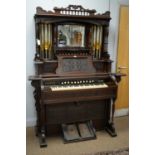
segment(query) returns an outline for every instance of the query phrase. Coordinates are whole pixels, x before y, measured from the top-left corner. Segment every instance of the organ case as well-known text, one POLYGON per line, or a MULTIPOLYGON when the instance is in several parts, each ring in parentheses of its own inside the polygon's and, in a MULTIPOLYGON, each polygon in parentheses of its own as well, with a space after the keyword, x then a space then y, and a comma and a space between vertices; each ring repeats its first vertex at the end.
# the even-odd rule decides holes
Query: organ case
POLYGON ((108 39, 110 16, 110 12, 106 12, 102 14, 97 14, 95 10, 84 9, 81 5, 69 5, 67 8, 61 8, 55 7, 53 12, 44 10, 40 7, 37 7, 35 16, 36 44, 36 52, 34 60, 36 71, 36 75, 28 77, 35 90, 34 91, 35 104, 37 113, 36 132, 40 139, 40 146, 42 147, 47 146, 46 140, 46 136, 59 132, 61 128, 61 124, 78 122, 91 120, 97 130, 105 129, 112 136, 117 136, 114 126, 114 121, 115 101, 117 97, 117 91, 118 83, 121 79, 122 74, 118 73, 112 73, 111 70, 112 61, 108 53, 108 39))

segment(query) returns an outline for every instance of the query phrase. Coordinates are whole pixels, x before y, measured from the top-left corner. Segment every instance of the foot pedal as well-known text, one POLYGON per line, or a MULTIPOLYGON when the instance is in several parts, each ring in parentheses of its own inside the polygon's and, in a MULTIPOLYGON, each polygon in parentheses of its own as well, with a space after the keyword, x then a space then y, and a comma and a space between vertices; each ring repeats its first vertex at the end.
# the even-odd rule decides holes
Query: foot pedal
POLYGON ((85 140, 96 139, 96 135, 95 130, 93 126, 92 121, 86 121, 84 122, 72 123, 66 124, 62 124, 62 128, 64 140, 65 143, 74 142, 83 141, 85 140))

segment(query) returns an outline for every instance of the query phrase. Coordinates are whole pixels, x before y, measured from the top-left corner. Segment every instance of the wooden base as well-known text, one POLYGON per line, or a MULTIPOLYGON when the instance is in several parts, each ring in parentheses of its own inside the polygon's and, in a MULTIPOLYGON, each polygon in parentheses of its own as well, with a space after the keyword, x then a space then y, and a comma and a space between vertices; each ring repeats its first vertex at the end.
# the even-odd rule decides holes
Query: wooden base
POLYGON ((114 124, 112 123, 108 123, 106 127, 105 126, 105 130, 109 133, 111 137, 116 137, 117 135, 117 134, 115 130, 114 124))
MULTIPOLYGON (((48 128, 46 128, 48 132, 44 132, 46 131, 43 129, 39 132, 39 130, 37 126, 35 128, 36 137, 37 135, 39 139, 39 143, 41 148, 46 147, 47 147, 46 139, 46 135, 49 136, 51 136, 51 130, 52 132, 52 136, 53 134, 55 135, 59 135, 61 132, 61 125, 50 125, 52 126, 48 126, 48 128)), ((100 131, 105 129, 105 131, 107 131, 111 137, 116 137, 117 135, 116 131, 115 130, 114 124, 112 123, 104 123, 106 122, 102 119, 100 120, 94 120, 93 122, 94 128, 95 126, 96 131, 100 131)), ((89 139, 88 137, 87 141, 89 139)))

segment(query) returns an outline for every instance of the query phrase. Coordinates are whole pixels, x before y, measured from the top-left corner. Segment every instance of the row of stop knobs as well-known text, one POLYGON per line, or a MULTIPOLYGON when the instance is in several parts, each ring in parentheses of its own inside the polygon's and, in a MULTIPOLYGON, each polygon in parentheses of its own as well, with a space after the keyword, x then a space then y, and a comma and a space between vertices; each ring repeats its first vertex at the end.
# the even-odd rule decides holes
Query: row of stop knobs
MULTIPOLYGON (((85 84, 90 83, 94 83, 96 81, 92 80, 82 80, 78 81, 67 81, 61 82, 62 86, 64 84, 82 84, 87 83, 85 84)), ((100 82, 101 82, 101 81, 100 80, 100 82)))

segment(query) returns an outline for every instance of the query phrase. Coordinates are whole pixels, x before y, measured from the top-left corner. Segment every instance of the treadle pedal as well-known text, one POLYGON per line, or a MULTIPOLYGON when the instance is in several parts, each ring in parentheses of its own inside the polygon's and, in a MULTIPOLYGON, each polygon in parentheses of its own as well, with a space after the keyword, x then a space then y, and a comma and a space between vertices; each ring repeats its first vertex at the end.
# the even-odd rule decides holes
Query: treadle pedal
POLYGON ((66 124, 62 124, 62 128, 64 141, 65 143, 74 142, 83 141, 85 140, 96 139, 96 135, 95 130, 93 126, 92 121, 88 120, 90 121, 79 122, 66 124))

